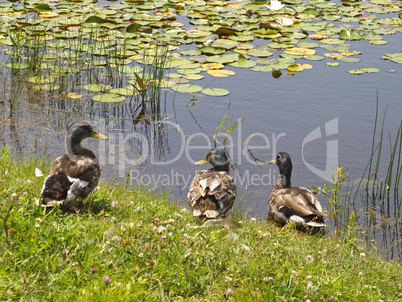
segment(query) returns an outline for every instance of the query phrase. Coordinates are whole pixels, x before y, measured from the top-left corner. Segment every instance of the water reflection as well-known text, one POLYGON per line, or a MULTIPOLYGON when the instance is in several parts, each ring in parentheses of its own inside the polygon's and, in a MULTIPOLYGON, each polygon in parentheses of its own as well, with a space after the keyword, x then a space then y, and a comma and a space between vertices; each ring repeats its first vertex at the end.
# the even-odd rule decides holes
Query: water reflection
MULTIPOLYGON (((100 162, 104 164, 103 177, 124 180, 130 172, 131 184, 148 184, 152 189, 156 183, 156 189, 169 188, 181 204, 185 205, 188 182, 196 172, 193 162, 205 156, 205 151, 197 148, 190 150, 188 155, 181 153, 183 146, 207 145, 206 137, 210 140, 230 101, 232 105, 228 114, 237 119, 245 118, 240 133, 234 133, 231 153, 238 167, 233 173, 237 181, 240 195, 249 194, 249 204, 246 209, 253 216, 265 217, 267 213, 267 198, 278 177, 276 170, 262 164, 253 165, 253 157, 263 161, 271 160, 278 151, 288 151, 295 160, 294 183, 306 187, 321 186, 324 180, 313 173, 303 164, 303 159, 316 168, 325 170, 326 141, 312 142, 302 151, 303 140, 314 130, 335 119, 339 118, 339 132, 336 137, 339 144, 339 164, 349 168, 352 180, 360 178, 369 159, 376 99, 375 88, 379 88, 379 96, 381 108, 389 107, 384 133, 394 135, 395 125, 399 125, 401 109, 400 84, 402 80, 402 70, 399 65, 386 61, 381 61, 381 72, 376 75, 352 76, 347 74, 352 66, 341 63, 339 67, 330 69, 318 63, 313 69, 291 77, 283 75, 280 79, 274 80, 271 75, 232 68, 238 74, 230 79, 214 79, 214 86, 228 88, 231 93, 228 98, 216 98, 197 95, 197 102, 192 102, 193 97, 189 95, 166 95, 156 102, 130 98, 123 103, 107 104, 92 101, 90 94, 84 92, 82 98, 77 100, 69 97, 70 88, 82 85, 84 77, 95 81, 98 76, 114 87, 125 86, 114 69, 93 73, 91 68, 85 69, 77 76, 65 77, 60 83, 60 89, 54 93, 35 90, 24 84, 29 75, 22 70, 11 70, 3 67, 0 72, 0 92, 3 97, 0 101, 0 145, 10 145, 16 156, 52 156, 64 153, 64 138, 67 125, 77 119, 84 119, 111 138, 108 142, 89 141, 89 148, 96 150, 100 162), (286 134, 279 139, 275 151, 272 146, 249 153, 244 147, 247 136, 260 131, 273 141, 281 134, 286 134), (261 181, 252 184, 251 176, 259 176, 261 181), (397 70, 392 74, 385 72, 391 69, 397 70)), ((370 247, 372 239, 380 244, 389 259, 401 260, 401 201, 398 193, 388 196, 367 194, 361 189, 355 201, 347 206, 346 214, 353 211, 360 214, 359 225, 362 232, 361 237, 370 247)), ((365 51, 360 57, 363 63, 369 66, 373 62, 378 62, 383 53, 400 51, 400 34, 387 37, 388 45, 379 47, 358 42, 365 51)), ((210 84, 211 78, 197 82, 204 87, 210 84)), ((257 145, 264 145, 263 137, 258 137, 257 145)), ((321 203, 328 208, 325 198, 320 196, 321 203)), ((9 59, 1 54, 1 61, 5 63, 9 59)))

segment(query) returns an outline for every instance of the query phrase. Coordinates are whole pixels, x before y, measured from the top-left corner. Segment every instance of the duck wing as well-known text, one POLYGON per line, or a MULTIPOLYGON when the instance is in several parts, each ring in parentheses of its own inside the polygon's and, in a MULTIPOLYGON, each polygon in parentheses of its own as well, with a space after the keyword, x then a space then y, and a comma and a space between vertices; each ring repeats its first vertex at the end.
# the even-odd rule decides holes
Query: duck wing
POLYGON ((193 210, 194 215, 197 216, 205 215, 209 218, 214 218, 220 215, 226 214, 232 207, 236 198, 237 190, 234 178, 228 173, 224 171, 205 170, 197 173, 192 182, 189 189, 188 198, 189 203, 193 210))
POLYGON ((282 223, 288 222, 290 217, 294 215, 301 217, 308 221, 313 220, 319 222, 323 222, 323 218, 324 214, 320 203, 314 194, 309 190, 303 187, 294 187, 286 188, 280 187, 282 188, 274 188, 269 199, 269 210, 274 219, 282 223))
POLYGON ((55 203, 63 204, 64 201, 68 200, 72 201, 72 203, 81 201, 88 196, 91 191, 96 187, 100 176, 100 166, 94 154, 90 150, 86 150, 86 154, 80 155, 70 156, 66 154, 59 157, 55 160, 49 173, 49 175, 45 180, 41 194, 42 198, 42 206, 51 207, 55 205, 55 203))

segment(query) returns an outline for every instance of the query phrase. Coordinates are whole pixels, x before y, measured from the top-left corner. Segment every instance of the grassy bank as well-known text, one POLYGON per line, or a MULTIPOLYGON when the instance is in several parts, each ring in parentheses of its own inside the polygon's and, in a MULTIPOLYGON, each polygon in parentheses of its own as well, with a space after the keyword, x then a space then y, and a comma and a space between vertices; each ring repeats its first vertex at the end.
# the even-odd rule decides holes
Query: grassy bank
POLYGON ((97 191, 86 200, 87 212, 79 214, 65 214, 57 210, 46 211, 35 205, 45 176, 35 177, 35 167, 47 172, 50 166, 48 162, 33 160, 21 162, 3 154, 0 161, 0 300, 51 301, 213 301, 229 299, 236 301, 392 301, 400 301, 402 297, 401 264, 381 261, 379 257, 369 254, 343 239, 317 235, 308 235, 289 229, 282 229, 263 221, 258 221, 242 218, 242 229, 225 229, 195 228, 202 224, 194 220, 190 211, 169 201, 167 196, 139 189, 127 189, 122 185, 103 182, 97 191))

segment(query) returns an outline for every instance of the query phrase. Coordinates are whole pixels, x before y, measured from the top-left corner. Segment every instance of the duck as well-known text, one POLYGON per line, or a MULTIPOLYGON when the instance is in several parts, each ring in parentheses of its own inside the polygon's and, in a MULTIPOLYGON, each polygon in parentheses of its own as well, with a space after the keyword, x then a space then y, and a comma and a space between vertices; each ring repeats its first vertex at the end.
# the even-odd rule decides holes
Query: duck
POLYGON ((75 122, 70 125, 67 130, 66 143, 67 154, 59 156, 53 163, 48 175, 45 180, 41 193, 41 206, 48 208, 53 207, 59 204, 61 209, 65 211, 74 211, 82 208, 83 200, 97 187, 101 172, 100 166, 96 156, 92 151, 81 146, 82 140, 91 137, 102 139, 108 139, 107 137, 99 133, 89 124, 85 122, 75 122))
POLYGON ((326 216, 320 203, 313 192, 306 188, 302 187, 292 187, 291 184, 292 162, 289 154, 285 152, 279 152, 274 160, 269 161, 270 164, 275 164, 278 166, 281 178, 272 191, 269 197, 268 202, 269 216, 283 227, 293 221, 295 226, 298 229, 314 228, 319 229, 325 226, 324 216, 326 216))
POLYGON ((230 166, 228 156, 225 150, 219 149, 212 149, 207 154, 205 158, 195 163, 195 165, 211 164, 212 168, 211 169, 199 171, 195 176, 190 186, 188 194, 188 202, 193 211, 193 216, 202 218, 213 219, 220 217, 225 217, 226 213, 232 208, 236 198, 237 190, 235 180, 229 172, 230 166))

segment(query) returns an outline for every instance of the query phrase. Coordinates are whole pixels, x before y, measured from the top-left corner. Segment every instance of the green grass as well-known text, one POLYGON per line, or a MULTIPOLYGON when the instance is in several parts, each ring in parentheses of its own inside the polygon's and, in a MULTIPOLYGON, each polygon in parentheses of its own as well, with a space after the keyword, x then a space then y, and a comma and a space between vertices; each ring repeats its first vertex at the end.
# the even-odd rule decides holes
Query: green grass
POLYGON ((385 262, 377 256, 360 249, 354 244, 348 244, 343 237, 335 238, 319 235, 309 235, 290 229, 282 229, 265 221, 243 219, 241 229, 213 229, 193 228, 200 225, 192 216, 191 212, 169 200, 168 196, 138 188, 126 189, 124 185, 102 182, 98 190, 86 200, 86 212, 79 214, 65 214, 56 209, 47 211, 35 205, 33 200, 39 197, 44 177, 36 177, 34 171, 37 166, 43 171, 49 170, 50 163, 43 160, 18 160, 3 154, 0 161, 0 301, 164 301, 217 301, 229 299, 235 301, 397 301, 402 299, 401 263, 385 262), (104 276, 110 276, 110 283, 105 285, 104 276), (10 208, 9 217, 5 219, 10 208))

